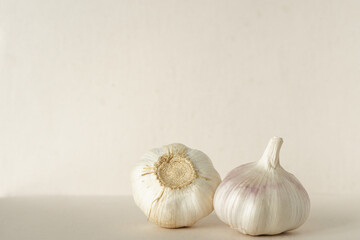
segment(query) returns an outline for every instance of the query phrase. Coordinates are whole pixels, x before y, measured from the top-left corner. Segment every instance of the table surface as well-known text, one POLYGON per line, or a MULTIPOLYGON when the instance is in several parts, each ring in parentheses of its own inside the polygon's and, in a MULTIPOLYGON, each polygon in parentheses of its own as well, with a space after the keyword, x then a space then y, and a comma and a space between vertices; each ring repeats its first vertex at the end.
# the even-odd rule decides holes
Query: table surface
POLYGON ((0 199, 0 240, 39 240, 43 239, 50 240, 79 240, 144 239, 148 240, 156 239, 253 239, 259 238, 274 239, 285 239, 360 239, 360 196, 344 195, 310 195, 312 202, 312 207, 310 216, 306 223, 298 229, 290 232, 274 236, 253 237, 244 235, 230 228, 219 220, 214 213, 198 222, 193 227, 176 229, 165 229, 148 222, 145 216, 136 206, 130 196, 113 196, 77 197, 72 196, 50 197, 28 197, 4 198, 0 199))

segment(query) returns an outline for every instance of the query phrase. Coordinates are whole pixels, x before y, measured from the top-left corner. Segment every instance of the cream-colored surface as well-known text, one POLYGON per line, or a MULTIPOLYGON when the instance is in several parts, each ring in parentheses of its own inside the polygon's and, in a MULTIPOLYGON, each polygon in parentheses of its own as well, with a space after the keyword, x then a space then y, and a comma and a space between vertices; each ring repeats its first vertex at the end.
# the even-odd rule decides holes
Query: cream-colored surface
MULTIPOLYGON (((258 160, 269 138, 275 135, 282 136, 287 146, 282 150, 283 167, 296 175, 309 192, 360 193, 360 9, 360 2, 355 0, 315 1, 264 0, 188 1, 144 0, 140 1, 30 0, 0 0, 0 193, 4 196, 43 194, 109 195, 118 194, 130 194, 130 171, 143 152, 154 147, 176 142, 180 142, 201 150, 209 156, 222 177, 235 167, 244 163, 258 160)), ((113 230, 118 229, 114 221, 113 230)))
POLYGON ((169 229, 162 228, 148 222, 141 211, 136 207, 131 197, 112 197, 108 196, 86 197, 32 197, 0 199, 0 240, 37 240, 41 239, 62 240, 101 240, 105 239, 110 240, 136 240, 140 239, 155 240, 169 239, 178 240, 184 239, 211 240, 244 240, 275 239, 314 240, 360 239, 360 208, 358 203, 360 199, 360 195, 312 195, 313 207, 311 214, 307 222, 298 229, 281 235, 262 237, 253 237, 242 234, 230 228, 223 223, 213 214, 201 220, 191 228, 169 229))

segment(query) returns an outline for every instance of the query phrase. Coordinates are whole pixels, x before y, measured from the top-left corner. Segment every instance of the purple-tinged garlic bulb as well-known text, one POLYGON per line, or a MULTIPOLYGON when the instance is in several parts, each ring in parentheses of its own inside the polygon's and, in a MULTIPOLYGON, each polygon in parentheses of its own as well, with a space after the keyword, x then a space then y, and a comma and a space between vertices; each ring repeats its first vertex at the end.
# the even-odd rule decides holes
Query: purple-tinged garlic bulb
POLYGON ((220 219, 231 227, 242 233, 252 235, 272 235, 295 229, 302 225, 309 216, 310 206, 310 199, 305 189, 295 176, 283 169, 279 163, 279 153, 283 140, 279 137, 273 137, 269 142, 267 147, 263 155, 259 161, 242 165, 232 170, 225 178, 216 191, 214 198, 214 208, 217 215, 220 219))

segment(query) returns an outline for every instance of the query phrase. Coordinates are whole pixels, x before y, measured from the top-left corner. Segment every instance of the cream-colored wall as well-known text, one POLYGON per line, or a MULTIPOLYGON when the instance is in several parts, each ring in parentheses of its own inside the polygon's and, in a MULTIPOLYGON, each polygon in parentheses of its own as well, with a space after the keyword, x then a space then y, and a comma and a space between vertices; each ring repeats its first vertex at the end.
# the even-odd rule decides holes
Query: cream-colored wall
POLYGON ((203 151, 209 155, 222 177, 235 166, 259 159, 270 137, 277 135, 284 138, 281 160, 282 166, 297 176, 310 192, 341 193, 360 192, 360 1, 291 1, 287 0, 263 1, 246 0, 208 1, 177 1, 153 0, 149 1, 21 0, 0 0, 0 193, 6 196, 36 194, 130 194, 129 173, 137 159, 148 149, 174 142, 180 142, 203 151))

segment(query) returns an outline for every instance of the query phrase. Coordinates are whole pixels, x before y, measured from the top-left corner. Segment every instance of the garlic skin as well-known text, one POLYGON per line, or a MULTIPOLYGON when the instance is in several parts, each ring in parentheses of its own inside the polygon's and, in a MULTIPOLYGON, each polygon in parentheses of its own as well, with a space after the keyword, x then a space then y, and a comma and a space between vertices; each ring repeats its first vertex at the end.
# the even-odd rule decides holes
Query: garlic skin
POLYGON ((279 163, 279 153, 283 140, 279 137, 273 137, 270 141, 262 157, 259 161, 242 165, 232 170, 225 178, 216 191, 214 198, 214 208, 217 215, 220 219, 231 227, 242 233, 250 235, 272 235, 295 229, 302 225, 309 216, 310 208, 310 200, 306 191, 296 177, 282 168, 279 163))
POLYGON ((131 179, 133 196, 136 204, 146 215, 149 221, 165 228, 176 228, 190 226, 200 219, 210 214, 213 210, 213 197, 217 187, 221 181, 219 174, 214 168, 210 159, 201 151, 189 148, 182 144, 176 143, 159 148, 153 149, 143 155, 132 173, 131 179))

